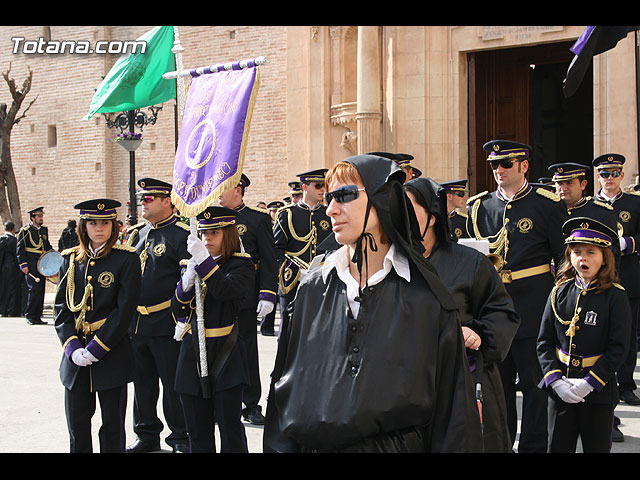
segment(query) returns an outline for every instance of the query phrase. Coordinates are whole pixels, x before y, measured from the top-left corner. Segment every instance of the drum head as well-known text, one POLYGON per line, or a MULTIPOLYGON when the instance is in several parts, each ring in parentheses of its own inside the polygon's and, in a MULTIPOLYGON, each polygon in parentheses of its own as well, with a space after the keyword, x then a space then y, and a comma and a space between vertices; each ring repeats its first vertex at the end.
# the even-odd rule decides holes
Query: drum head
POLYGON ((43 254, 40 258, 38 262, 37 269, 42 275, 47 277, 54 276, 58 274, 59 270, 63 263, 63 258, 61 254, 55 251, 50 251, 43 254))

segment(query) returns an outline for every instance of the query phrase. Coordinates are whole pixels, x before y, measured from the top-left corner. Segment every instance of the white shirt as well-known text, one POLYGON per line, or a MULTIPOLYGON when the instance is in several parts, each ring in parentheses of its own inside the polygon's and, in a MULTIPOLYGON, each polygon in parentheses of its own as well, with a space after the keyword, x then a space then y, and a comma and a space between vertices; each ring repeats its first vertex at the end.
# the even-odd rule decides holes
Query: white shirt
MULTIPOLYGON (((347 246, 343 246, 328 257, 325 261, 322 267, 322 273, 323 281, 325 281, 331 269, 335 268, 338 276, 345 284, 348 303, 355 318, 358 316, 360 303, 354 300, 359 294, 359 281, 353 277, 349 271, 349 265, 351 260, 347 246)), ((410 281, 410 269, 408 259, 394 248, 396 247, 392 244, 383 260, 383 268, 373 274, 367 282, 370 286, 380 283, 388 274, 393 267, 397 274, 408 282, 410 281)))

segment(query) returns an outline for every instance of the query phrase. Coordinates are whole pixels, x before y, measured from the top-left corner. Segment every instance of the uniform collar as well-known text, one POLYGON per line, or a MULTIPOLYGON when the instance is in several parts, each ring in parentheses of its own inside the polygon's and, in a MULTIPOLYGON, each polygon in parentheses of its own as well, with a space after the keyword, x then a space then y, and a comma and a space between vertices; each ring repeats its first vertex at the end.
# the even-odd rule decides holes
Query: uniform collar
POLYGON ((302 200, 301 200, 295 205, 297 205, 301 208, 302 208, 306 210, 313 211, 319 208, 322 204, 323 203, 319 202, 314 206, 310 206, 307 204, 302 200))
POLYGON ((623 193, 622 189, 613 197, 609 197, 604 193, 602 189, 600 189, 597 195, 599 198, 611 204, 612 204, 617 200, 622 197, 623 193))
POLYGON ((101 245, 94 251, 90 244, 89 246, 88 244, 88 250, 91 258, 97 258, 101 257, 105 250, 104 249, 106 242, 101 245))
POLYGON ((587 197, 583 196, 578 202, 571 207, 568 207, 568 210, 571 210, 585 206, 588 202, 589 201, 589 197, 587 197))
POLYGON ((519 190, 514 194, 512 198, 509 198, 505 195, 503 193, 499 187, 496 191, 496 195, 503 201, 508 202, 518 200, 522 198, 528 194, 532 190, 531 186, 525 178, 523 183, 519 190))
POLYGON ((576 274, 574 281, 576 286, 581 290, 590 291, 588 290, 592 290, 596 289, 597 279, 592 280, 591 282, 587 282, 585 283, 583 279, 578 275, 576 274))
POLYGON ((173 212, 170 216, 165 219, 160 221, 155 224, 150 223, 150 225, 154 228, 161 228, 176 222, 178 218, 173 212))
POLYGON ((246 206, 243 201, 241 204, 234 208, 234 210, 238 211, 238 212, 243 210, 246 206))

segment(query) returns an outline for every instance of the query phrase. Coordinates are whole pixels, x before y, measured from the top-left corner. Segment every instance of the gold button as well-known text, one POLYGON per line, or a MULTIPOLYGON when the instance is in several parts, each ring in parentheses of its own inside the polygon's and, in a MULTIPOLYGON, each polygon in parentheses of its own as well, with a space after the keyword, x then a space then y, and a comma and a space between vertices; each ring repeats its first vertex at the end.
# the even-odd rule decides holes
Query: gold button
POLYGON ((90 264, 90 266, 94 266, 95 265, 95 261, 91 261, 90 264))
POLYGON ((92 276, 87 276, 87 281, 91 282, 90 281, 92 280, 92 276))
POLYGON ((513 208, 512 207, 512 205, 511 204, 507 204, 506 208, 509 209, 513 208))
POLYGON ((86 309, 88 311, 92 310, 91 309, 91 306, 87 306, 86 309))
POLYGON ((504 224, 509 223, 510 219, 509 218, 505 218, 504 222, 506 223, 504 224))

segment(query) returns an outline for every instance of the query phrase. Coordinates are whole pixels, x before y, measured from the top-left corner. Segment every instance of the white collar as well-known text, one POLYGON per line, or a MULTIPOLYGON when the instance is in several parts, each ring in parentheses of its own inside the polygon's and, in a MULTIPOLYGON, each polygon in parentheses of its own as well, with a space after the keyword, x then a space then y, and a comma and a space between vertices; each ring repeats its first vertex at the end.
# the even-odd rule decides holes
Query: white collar
MULTIPOLYGON (((410 269, 408 259, 397 250, 392 243, 389 250, 385 256, 383 262, 383 268, 372 275, 368 282, 369 286, 380 282, 390 272, 393 267, 398 275, 409 282, 410 280, 410 269)), ((349 273, 349 267, 350 259, 348 247, 345 245, 326 258, 322 268, 322 273, 323 281, 325 281, 331 269, 335 268, 339 276, 343 273, 348 274, 353 280, 357 282, 349 273)))
MULTIPOLYGON (((327 257, 322 267, 322 274, 323 280, 326 284, 326 279, 330 271, 335 268, 337 274, 340 279, 346 286, 346 294, 348 303, 352 313, 356 317, 358 316, 360 304, 356 299, 360 295, 359 281, 352 276, 349 270, 350 258, 349 251, 347 246, 343 246, 339 249, 327 257)), ((408 282, 410 282, 410 269, 408 259, 396 250, 394 245, 392 244, 383 261, 383 268, 373 274, 366 283, 371 286, 381 282, 393 268, 397 274, 408 282)))
POLYGON ((107 242, 104 242, 104 243, 94 250, 91 245, 90 243, 89 246, 89 250, 94 258, 95 257, 96 257, 99 251, 105 246, 107 242))

